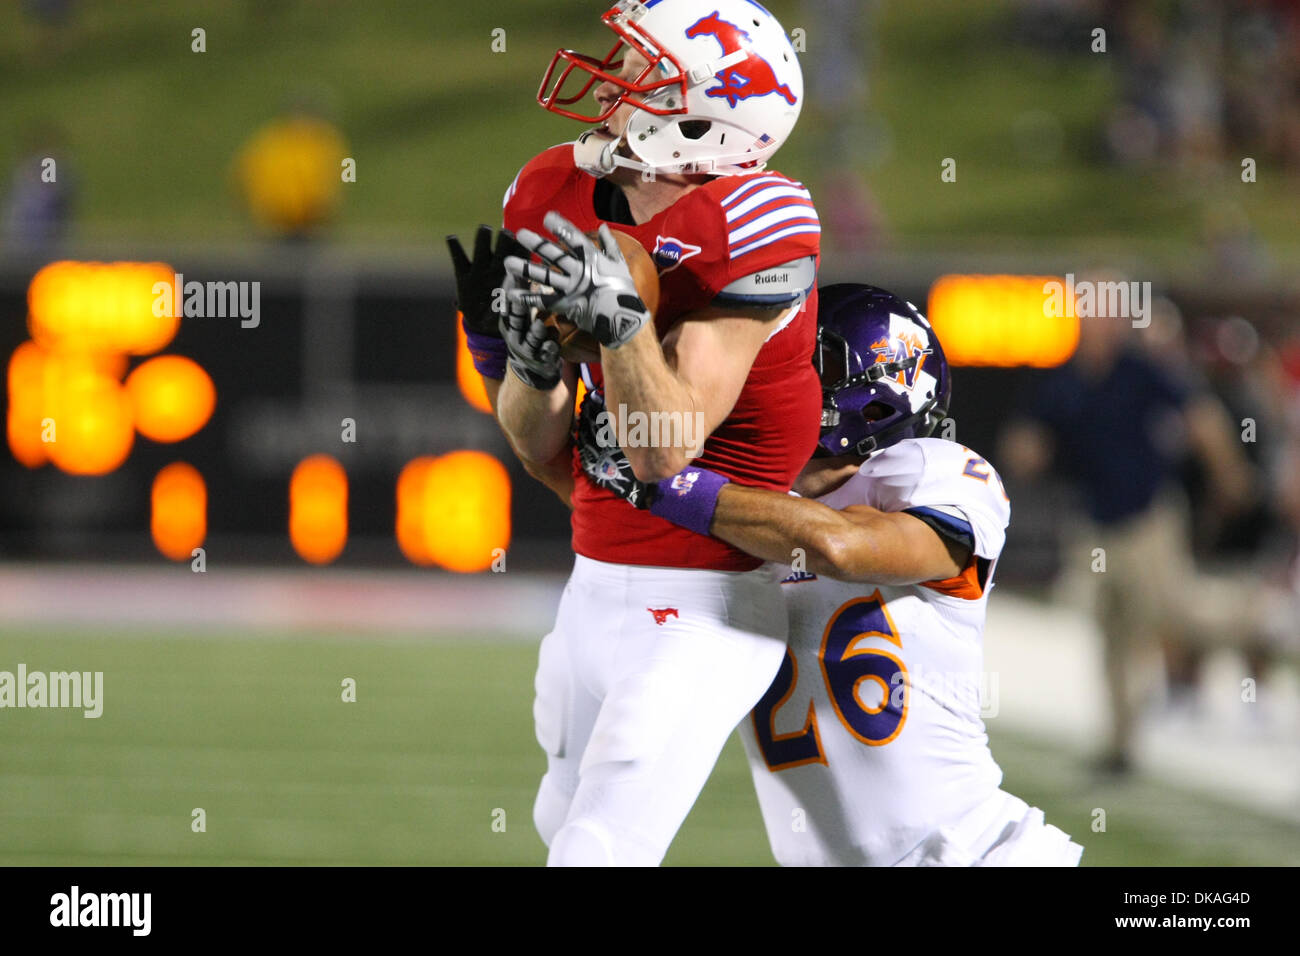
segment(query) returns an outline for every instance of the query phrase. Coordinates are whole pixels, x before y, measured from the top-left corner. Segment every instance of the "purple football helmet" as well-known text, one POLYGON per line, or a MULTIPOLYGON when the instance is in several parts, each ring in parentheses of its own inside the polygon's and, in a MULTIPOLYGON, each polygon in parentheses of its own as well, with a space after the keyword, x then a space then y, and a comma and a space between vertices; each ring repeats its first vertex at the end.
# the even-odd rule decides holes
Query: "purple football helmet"
POLYGON ((944 353, 930 323, 912 304, 878 287, 858 284, 839 284, 819 289, 818 340, 815 362, 822 382, 823 398, 822 427, 818 454, 867 456, 909 438, 928 437, 947 416, 951 393, 951 377, 944 353))

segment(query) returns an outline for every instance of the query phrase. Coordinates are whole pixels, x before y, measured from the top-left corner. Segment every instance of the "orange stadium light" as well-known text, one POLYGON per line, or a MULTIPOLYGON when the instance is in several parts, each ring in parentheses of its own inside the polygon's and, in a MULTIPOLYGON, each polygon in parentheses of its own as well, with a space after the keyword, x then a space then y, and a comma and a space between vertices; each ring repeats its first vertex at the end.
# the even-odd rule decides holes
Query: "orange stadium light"
POLYGON ((1044 307, 1050 300, 1044 284, 1063 281, 1059 276, 945 275, 936 280, 930 290, 927 312, 949 361, 954 365, 1046 368, 1062 365, 1073 355, 1079 339, 1079 322, 1072 309, 1064 308, 1065 316, 1050 315, 1044 307))
POLYGON ((290 537, 292 545, 302 558, 312 564, 326 564, 336 560, 346 544, 348 529, 348 481, 343 467, 331 456, 320 454, 305 458, 295 469, 290 480, 290 537))
MULTIPOLYGON (((485 413, 492 414, 492 409, 482 377, 474 366, 468 347, 467 337, 462 326, 457 322, 457 378, 460 391, 465 400, 474 408, 485 413)), ((575 413, 581 406, 582 400, 586 393, 585 383, 579 378, 577 385, 575 404, 575 413)))
POLYGON ((323 120, 307 116, 290 116, 272 120, 256 132, 240 152, 235 165, 235 174, 251 212, 260 222, 279 231, 294 232, 316 225, 330 218, 341 199, 343 186, 340 175, 340 165, 347 153, 346 143, 333 125, 323 120))
POLYGON ((178 561, 190 559, 194 549, 202 545, 206 536, 207 493, 204 479, 193 466, 183 462, 175 462, 161 469, 153 481, 151 497, 151 534, 156 547, 168 559, 178 561))
POLYGON ((33 339, 47 349, 123 353, 141 355, 157 352, 173 340, 181 317, 167 314, 175 310, 155 308, 159 301, 172 302, 172 297, 154 290, 161 283, 170 289, 176 275, 169 266, 159 263, 58 261, 41 268, 32 279, 28 290, 29 328, 33 339))
POLYGON ((507 549, 510 539, 510 514, 511 482, 503 465, 491 455, 475 451, 457 451, 438 458, 427 472, 424 494, 424 519, 432 556, 435 562, 452 571, 471 572, 487 570, 493 563, 497 549, 507 549))
POLYGON ((83 374, 105 377, 116 383, 125 367, 125 356, 111 353, 50 353, 31 340, 19 344, 10 359, 7 378, 8 403, 7 422, 7 439, 15 459, 28 468, 38 468, 49 460, 49 444, 58 439, 58 418, 56 408, 62 390, 81 380, 83 374))
POLYGON ((83 356, 55 354, 47 357, 45 364, 45 385, 40 412, 40 436, 50 462, 65 472, 82 475, 101 475, 116 470, 127 458, 133 445, 135 429, 130 399, 120 382, 95 367, 93 361, 83 356))
POLYGON ((44 409, 46 352, 33 342, 25 341, 16 348, 8 364, 7 379, 8 406, 7 411, 7 439, 11 452, 16 460, 28 468, 38 468, 48 461, 46 444, 42 440, 42 421, 46 417, 44 409))
POLYGON ((433 456, 422 456, 411 461, 400 471, 397 482, 396 535, 399 547, 405 557, 415 565, 428 566, 434 563, 428 544, 423 517, 425 507, 424 494, 428 472, 436 460, 433 456))
POLYGON ((136 427, 142 435, 155 441, 167 443, 180 441, 193 435, 207 423, 215 409, 216 395, 214 386, 206 371, 191 359, 176 355, 167 355, 150 359, 135 369, 126 379, 126 388, 133 405, 136 427))
POLYGON ((507 471, 495 457, 478 451, 457 451, 437 458, 422 457, 409 463, 399 475, 397 529, 399 546, 410 561, 422 565, 437 564, 449 570, 465 573, 487 570, 509 545, 511 484, 507 471))
POLYGON ((471 406, 482 412, 491 414, 491 407, 482 377, 474 366, 472 357, 469 351, 466 333, 458 320, 456 324, 457 333, 457 380, 462 395, 471 406))

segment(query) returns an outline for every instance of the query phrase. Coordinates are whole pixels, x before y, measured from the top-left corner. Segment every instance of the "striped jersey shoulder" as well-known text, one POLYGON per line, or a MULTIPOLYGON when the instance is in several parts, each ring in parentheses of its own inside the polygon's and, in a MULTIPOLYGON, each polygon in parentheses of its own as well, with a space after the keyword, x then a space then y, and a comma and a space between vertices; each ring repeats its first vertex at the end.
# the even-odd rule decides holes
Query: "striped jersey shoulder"
POLYGON ((801 235, 820 236, 820 222, 810 193, 802 184, 779 173, 767 171, 743 177, 723 177, 708 183, 725 216, 729 257, 734 260, 763 249, 788 237, 801 235))

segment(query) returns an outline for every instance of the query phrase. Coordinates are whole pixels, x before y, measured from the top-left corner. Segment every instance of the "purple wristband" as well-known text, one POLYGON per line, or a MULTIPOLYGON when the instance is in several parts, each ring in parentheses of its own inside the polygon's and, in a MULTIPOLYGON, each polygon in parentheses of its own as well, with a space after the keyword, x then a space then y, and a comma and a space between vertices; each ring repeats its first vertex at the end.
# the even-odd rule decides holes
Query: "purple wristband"
POLYGON ((649 509, 651 513, 698 534, 708 536, 721 489, 730 479, 709 469, 688 467, 676 475, 656 483, 657 495, 649 509))
POLYGON ((508 355, 508 350, 503 339, 465 329, 467 345, 476 369, 482 376, 500 381, 504 379, 508 355))

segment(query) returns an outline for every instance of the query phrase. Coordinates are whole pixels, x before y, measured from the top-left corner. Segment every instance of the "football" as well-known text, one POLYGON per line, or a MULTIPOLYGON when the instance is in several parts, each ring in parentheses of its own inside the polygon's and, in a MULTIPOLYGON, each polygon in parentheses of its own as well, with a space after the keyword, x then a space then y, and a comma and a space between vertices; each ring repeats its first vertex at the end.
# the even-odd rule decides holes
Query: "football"
MULTIPOLYGON (((653 261, 649 254, 637 239, 624 232, 613 230, 614 236, 624 256, 640 297, 652 314, 657 311, 660 291, 658 273, 653 261)), ((566 317, 552 314, 544 318, 544 323, 554 330, 561 347, 561 355, 565 360, 575 363, 600 362, 600 345, 594 336, 580 329, 566 317)))

